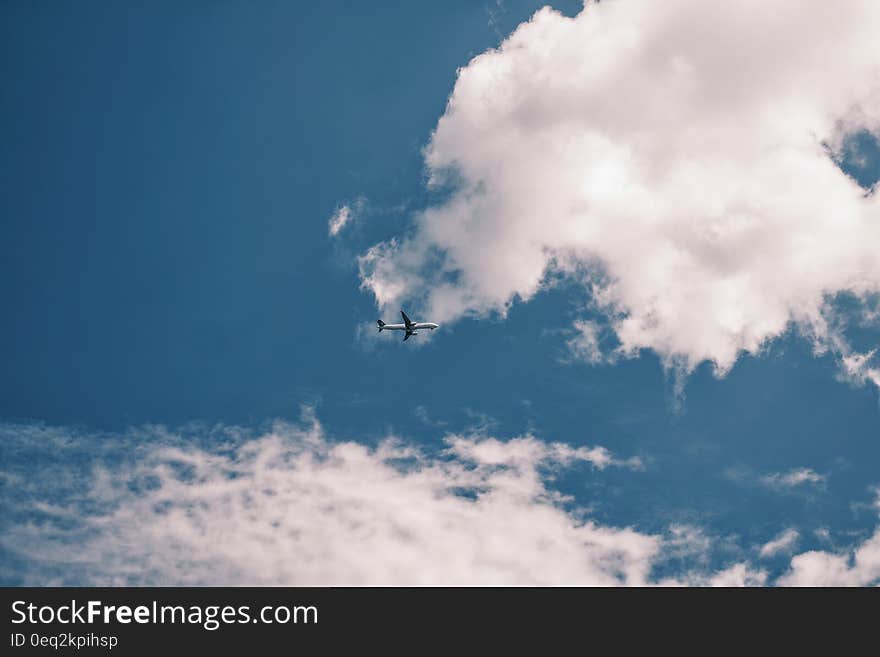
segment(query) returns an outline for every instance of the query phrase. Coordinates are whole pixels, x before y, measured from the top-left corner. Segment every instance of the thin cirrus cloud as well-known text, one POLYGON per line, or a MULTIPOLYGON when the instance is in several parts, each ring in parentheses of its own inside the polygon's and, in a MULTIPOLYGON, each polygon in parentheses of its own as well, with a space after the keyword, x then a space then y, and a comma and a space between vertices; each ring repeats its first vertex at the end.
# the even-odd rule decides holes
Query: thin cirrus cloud
MULTIPOLYGON (((698 527, 672 526, 662 535, 599 523, 549 484, 558 469, 587 463, 596 472, 609 467, 642 468, 638 461, 619 460, 603 448, 579 448, 526 436, 504 441, 484 435, 448 435, 442 451, 431 453, 391 437, 372 447, 352 441, 333 441, 314 418, 301 426, 279 423, 261 433, 230 427, 197 427, 174 433, 160 427, 135 428, 122 438, 35 425, 0 425, 6 456, 3 461, 4 531, 0 537, 1 573, 5 583, 47 585, 573 585, 759 585, 768 583, 766 571, 740 559, 711 572, 705 554, 713 543, 698 527), (683 558, 690 564, 659 580, 652 575, 656 566, 683 558)), ((794 556, 781 584, 869 584, 880 577, 880 529, 869 539, 846 552, 809 552, 794 556)))
POLYGON ((812 485, 821 485, 826 481, 827 477, 816 472, 809 468, 797 468, 789 471, 774 473, 761 477, 760 482, 767 487, 779 489, 788 489, 812 485))
POLYGON ((798 531, 792 528, 783 531, 773 539, 762 545, 759 551, 760 558, 769 558, 792 550, 800 536, 798 531))
POLYGON ((328 232, 330 236, 337 236, 343 228, 344 228, 351 218, 351 208, 347 205, 343 205, 338 208, 335 211, 328 221, 328 232))
POLYGON ((760 474, 747 467, 739 466, 733 466, 726 469, 721 475, 728 480, 748 486, 758 486, 780 492, 797 492, 806 493, 815 491, 824 487, 829 477, 807 467, 798 467, 783 471, 760 474))
POLYGON ((328 221, 328 233, 330 237, 336 237, 340 235, 345 228, 355 222, 363 211, 366 205, 366 199, 360 197, 350 203, 345 203, 338 206, 334 211, 328 221))
MULTIPOLYGON (((821 0, 775 3, 770 11, 765 1, 706 3, 688 1, 625 0, 589 4, 573 19, 545 7, 518 28, 499 47, 479 55, 461 69, 446 108, 424 152, 431 184, 450 188, 448 199, 417 214, 408 233, 374 245, 359 258, 362 285, 382 307, 420 298, 428 314, 448 322, 466 315, 504 314, 514 299, 528 300, 561 275, 582 284, 584 303, 596 311, 616 338, 615 355, 632 356, 645 348, 657 352, 667 366, 686 373, 706 360, 723 376, 743 352, 760 353, 768 342, 794 326, 820 350, 834 353, 850 381, 880 383, 878 356, 852 350, 831 305, 840 293, 868 303, 880 290, 880 201, 839 167, 853 134, 880 134, 880 2, 855 0, 842 7, 821 0)), ((598 363, 594 324, 575 325, 585 335, 570 342, 574 355, 598 363)))

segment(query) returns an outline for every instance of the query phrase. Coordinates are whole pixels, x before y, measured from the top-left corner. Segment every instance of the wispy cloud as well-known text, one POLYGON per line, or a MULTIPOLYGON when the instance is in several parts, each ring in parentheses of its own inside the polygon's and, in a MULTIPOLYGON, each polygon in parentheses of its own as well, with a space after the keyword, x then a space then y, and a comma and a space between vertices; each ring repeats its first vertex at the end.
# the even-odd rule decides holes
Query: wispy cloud
POLYGON ((880 364, 876 364, 877 349, 865 353, 851 352, 841 357, 841 378, 853 384, 860 385, 870 382, 880 388, 880 364))
MULTIPOLYGON (((482 435, 449 435, 441 452, 429 453, 391 437, 373 448, 354 442, 333 442, 314 419, 304 425, 277 424, 255 435, 239 429, 213 428, 210 440, 194 440, 157 427, 140 431, 135 457, 94 461, 81 479, 59 487, 45 479, 17 504, 28 508, 0 539, 3 548, 22 557, 29 567, 18 575, 23 582, 39 584, 295 584, 299 585, 484 584, 645 584, 661 542, 656 536, 595 523, 546 484, 545 474, 580 461, 599 469, 628 464, 601 447, 577 448, 528 436, 504 441, 482 435)), ((63 430, 52 430, 53 451, 68 441, 63 430)))
POLYGON ((799 532, 792 528, 785 530, 773 539, 761 546, 759 553, 760 557, 765 558, 773 557, 779 554, 792 551, 799 537, 799 532))
MULTIPOLYGON (((483 433, 447 434, 441 450, 430 451, 393 436, 372 445, 333 440, 309 413, 299 425, 279 422, 260 431, 234 427, 193 425, 173 431, 155 425, 115 434, 98 434, 55 427, 0 424, 4 458, 2 462, 4 523, 0 549, 14 561, 0 561, 0 578, 6 584, 103 585, 540 585, 563 584, 614 585, 760 585, 768 583, 767 571, 742 559, 711 569, 706 557, 716 541, 695 525, 674 525, 656 534, 597 522, 590 511, 551 486, 558 470, 586 463, 585 476, 595 476, 608 467, 639 468, 638 460, 619 458, 601 446, 577 447, 528 435, 504 441, 483 433), (655 579, 655 567, 676 562, 673 573, 655 579)), ((794 557, 780 584, 864 585, 880 578, 880 528, 872 537, 844 552, 806 552, 794 557)), ((760 549, 762 557, 792 549, 797 532, 788 529, 760 549)))
MULTIPOLYGON (((585 362, 593 365, 601 363, 606 360, 600 347, 600 340, 601 328, 596 322, 578 319, 574 321, 573 328, 574 334, 566 342, 570 358, 575 361, 585 362)), ((614 360, 613 353, 607 360, 614 360)))
POLYGON ((803 468, 794 469, 786 472, 773 473, 760 477, 759 481, 768 487, 779 489, 788 489, 805 486, 823 484, 827 479, 825 475, 822 475, 809 468, 803 468))
POLYGON ((335 237, 341 233, 343 229, 355 220, 363 209, 366 202, 364 198, 358 198, 353 202, 340 205, 334 212, 328 221, 328 233, 331 237, 335 237))
POLYGON ((498 26, 500 17, 507 12, 503 0, 495 0, 484 7, 488 17, 488 25, 495 33, 500 38, 504 38, 498 26))
POLYGON ((338 208, 331 217, 328 222, 328 231, 331 236, 335 236, 344 228, 351 218, 352 214, 351 208, 347 205, 343 205, 338 208))
POLYGON ((782 492, 795 492, 800 491, 805 492, 823 487, 827 481, 827 475, 823 475, 808 467, 801 467, 783 471, 760 474, 747 467, 741 466, 732 466, 723 471, 722 476, 731 481, 750 486, 758 486, 782 492))

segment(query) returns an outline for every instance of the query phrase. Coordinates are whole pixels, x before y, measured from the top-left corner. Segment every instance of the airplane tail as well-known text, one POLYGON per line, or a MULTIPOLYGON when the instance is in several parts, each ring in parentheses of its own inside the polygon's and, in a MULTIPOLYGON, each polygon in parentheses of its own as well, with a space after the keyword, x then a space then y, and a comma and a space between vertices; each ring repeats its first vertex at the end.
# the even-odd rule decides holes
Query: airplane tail
POLYGON ((383 329, 385 325, 385 323, 381 320, 377 320, 377 323, 379 332, 381 332, 383 329))

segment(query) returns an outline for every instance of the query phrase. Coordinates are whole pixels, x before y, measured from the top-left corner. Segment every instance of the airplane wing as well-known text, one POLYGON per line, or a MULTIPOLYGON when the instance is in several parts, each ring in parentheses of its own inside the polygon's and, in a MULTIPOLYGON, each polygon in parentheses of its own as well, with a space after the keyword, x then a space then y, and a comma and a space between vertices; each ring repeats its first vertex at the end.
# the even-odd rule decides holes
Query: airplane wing
POLYGON ((407 331, 403 339, 403 341, 406 341, 410 336, 414 334, 413 332, 409 331, 407 331))
POLYGON ((401 315, 407 327, 408 327, 413 324, 413 323, 407 315, 401 309, 401 315))

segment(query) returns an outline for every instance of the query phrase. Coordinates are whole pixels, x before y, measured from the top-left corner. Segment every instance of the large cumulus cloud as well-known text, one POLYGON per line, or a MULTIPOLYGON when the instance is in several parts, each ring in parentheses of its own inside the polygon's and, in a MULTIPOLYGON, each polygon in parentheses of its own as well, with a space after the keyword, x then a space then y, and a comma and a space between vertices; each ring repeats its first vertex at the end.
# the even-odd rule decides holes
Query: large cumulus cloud
POLYGON ((824 1, 707 3, 690 0, 619 0, 588 5, 573 19, 545 7, 495 49, 479 55, 461 69, 447 107, 425 151, 432 185, 449 185, 449 199, 417 215, 410 233, 374 246, 360 258, 362 281, 382 306, 420 298, 428 315, 446 322, 467 314, 503 313, 516 298, 528 300, 560 273, 583 283, 585 303, 602 312, 624 355, 648 347, 685 371, 706 360, 725 373, 743 350, 754 353, 795 323, 821 347, 833 349, 853 380, 880 380, 868 355, 853 354, 829 317, 829 299, 844 292, 863 300, 880 291, 880 198, 861 187, 838 166, 848 136, 880 126, 880 2, 855 0, 843 6, 824 1))

